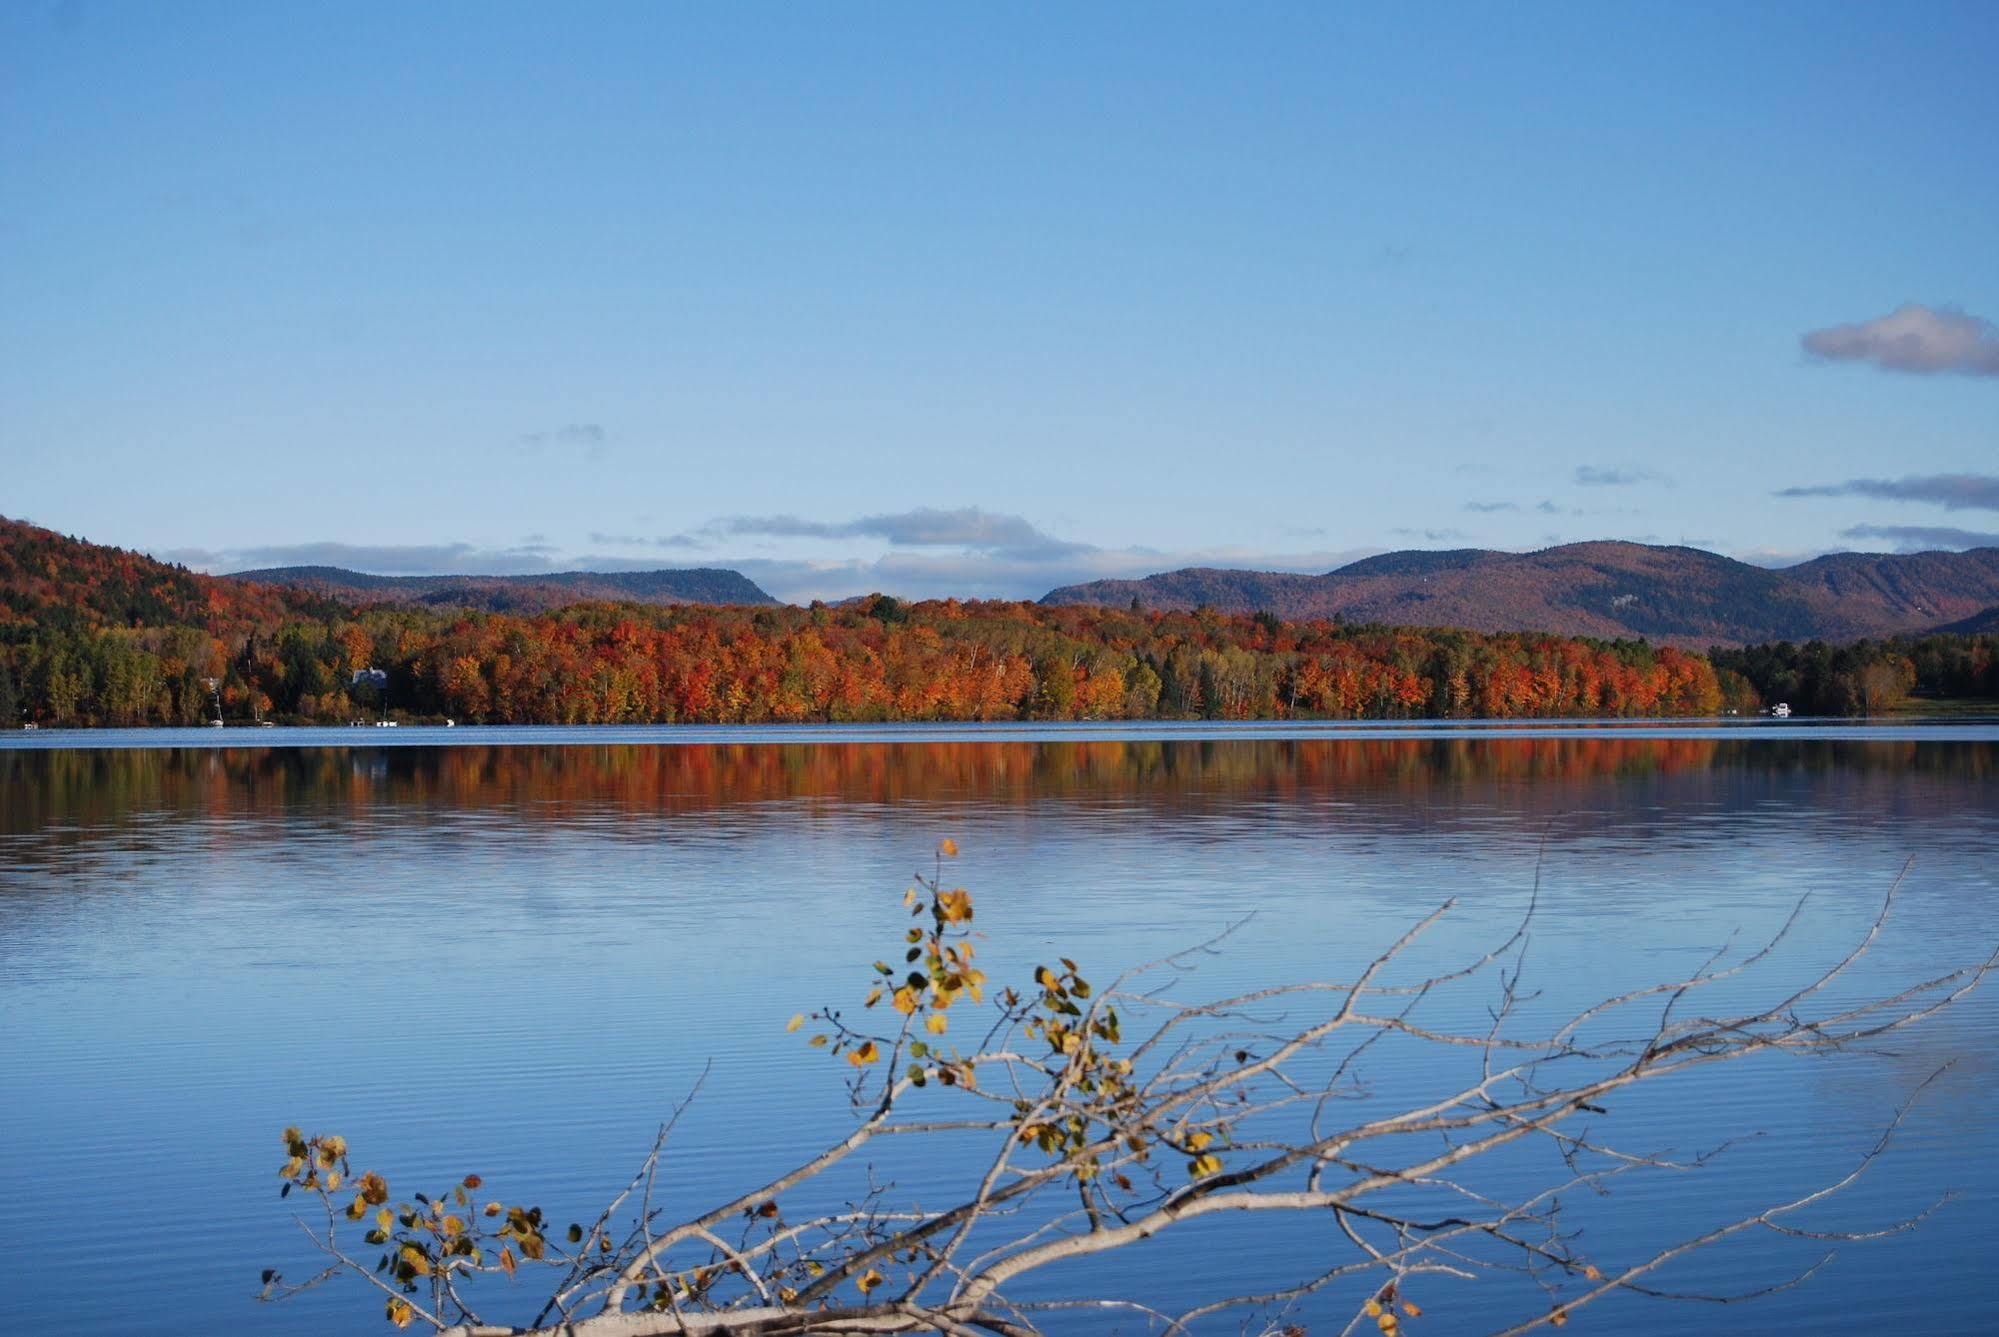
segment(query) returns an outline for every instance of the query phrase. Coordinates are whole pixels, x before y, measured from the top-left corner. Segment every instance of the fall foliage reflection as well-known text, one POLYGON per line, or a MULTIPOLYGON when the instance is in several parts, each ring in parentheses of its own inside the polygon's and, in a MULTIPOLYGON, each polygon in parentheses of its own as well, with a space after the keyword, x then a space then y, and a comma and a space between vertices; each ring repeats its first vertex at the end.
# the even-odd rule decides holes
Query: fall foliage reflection
POLYGON ((1416 803, 1431 791, 1533 780, 1524 792, 1553 811, 1575 801, 1563 784, 1612 778, 1749 772, 1776 775, 1839 771, 1891 775, 1916 772, 1973 784, 1999 779, 1999 746, 1973 743, 1938 749, 1911 742, 1754 741, 1579 736, 1536 738, 882 743, 51 750, 0 753, 0 831, 45 831, 59 825, 88 826, 139 812, 274 814, 295 809, 414 807, 456 811, 529 807, 550 817, 585 808, 668 815, 774 801, 834 800, 848 806, 950 801, 989 807, 1087 797, 1164 807, 1207 805, 1219 799, 1377 799, 1396 806, 1416 803))

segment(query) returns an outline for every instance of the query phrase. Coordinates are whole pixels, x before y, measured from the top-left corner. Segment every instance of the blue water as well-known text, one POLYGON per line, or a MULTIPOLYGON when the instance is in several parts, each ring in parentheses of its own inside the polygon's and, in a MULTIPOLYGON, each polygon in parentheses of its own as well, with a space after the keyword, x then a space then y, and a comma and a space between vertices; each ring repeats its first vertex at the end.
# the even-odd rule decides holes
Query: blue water
MULTIPOLYGON (((848 1126, 841 1067, 783 1031, 792 1012, 854 998, 905 922, 897 898, 942 835, 963 848, 951 874, 977 896, 987 970, 1007 980, 1060 953, 1101 977, 1251 918, 1184 986, 1209 996, 1273 981, 1347 975, 1448 895, 1460 901, 1410 966, 1453 964, 1511 932, 1538 874, 1543 887, 1525 977, 1547 1011, 1689 969, 1732 932, 1768 933, 1808 891, 1806 918, 1761 976, 1780 993, 1850 943, 1913 855, 1893 920, 1852 987, 1881 988, 1985 955, 1999 940, 1999 729, 1976 724, 1869 727, 1742 721, 1716 726, 1129 726, 744 730, 404 729, 6 735, 0 757, 0 1329, 94 1333, 335 1332, 378 1327, 381 1306, 360 1289, 323 1288, 276 1307, 252 1299, 263 1266, 304 1277, 314 1265, 276 1192, 277 1130, 290 1122, 338 1132, 403 1189, 480 1173, 499 1194, 580 1218, 623 1183, 664 1115, 708 1072, 667 1160, 665 1205, 698 1211, 848 1126)), ((1999 1296, 1984 1277, 1999 1248, 1999 1003, 1988 989, 1875 1053, 1733 1064, 1615 1102, 1606 1120, 1625 1146, 1683 1154, 1754 1132, 1704 1171, 1636 1176, 1571 1205, 1592 1254, 1618 1263, 1842 1174, 1917 1083, 1947 1063, 1876 1168, 1803 1223, 1832 1229, 1879 1225, 1956 1195, 1914 1233, 1849 1246, 1806 1284, 1739 1306, 1619 1298, 1574 1320, 1600 1332, 1762 1331, 1915 1323, 1937 1333, 1999 1331, 1999 1296)), ((1284 1217, 1211 1223, 1036 1280, 1035 1297, 1117 1293, 1168 1309, 1325 1267, 1343 1247, 1328 1222, 1284 1217)), ((1417 1278, 1421 1332, 1489 1331, 1547 1307, 1536 1284, 1510 1276, 1417 1278)), ((1663 1289, 1753 1290, 1809 1266, 1825 1246, 1756 1231, 1658 1274, 1663 1289)), ((1413 1101, 1452 1075, 1447 1060, 1388 1046, 1367 1067, 1372 1099, 1413 1101)), ((962 1180, 981 1148, 950 1146, 881 1166, 904 1184, 962 1180)), ((1548 1181, 1546 1158, 1499 1157, 1475 1182, 1496 1195, 1548 1181)), ((1337 1332, 1360 1296, 1317 1296, 1289 1318, 1337 1332)), ((496 1316, 518 1318, 529 1287, 493 1283, 496 1316)), ((1489 996, 1438 999, 1439 1020, 1476 1018, 1489 996)))

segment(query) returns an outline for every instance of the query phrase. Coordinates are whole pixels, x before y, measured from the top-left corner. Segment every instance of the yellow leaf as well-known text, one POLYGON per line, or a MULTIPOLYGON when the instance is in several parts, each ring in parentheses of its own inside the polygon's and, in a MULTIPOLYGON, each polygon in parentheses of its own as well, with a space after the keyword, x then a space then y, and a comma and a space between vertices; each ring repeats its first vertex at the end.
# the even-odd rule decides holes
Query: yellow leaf
MULTIPOLYGON (((394 1219, 392 1211, 386 1207, 382 1207, 375 1213, 375 1220, 378 1228, 385 1232, 389 1230, 394 1219)), ((489 1215, 497 1214, 497 1203, 488 1210, 489 1215)))
POLYGON ((499 1260, 499 1266, 511 1277, 516 1274, 517 1263, 510 1247, 503 1247, 499 1260))
POLYGON ((1384 1311, 1378 1299, 1371 1298, 1364 1304, 1364 1313, 1370 1317, 1379 1317, 1384 1311))
POLYGON ((329 1171, 325 1177, 325 1186, 329 1191, 337 1190, 341 1182, 341 1174, 337 1171, 329 1171))
POLYGON ((413 1314, 412 1305, 399 1297, 393 1297, 387 1302, 386 1313, 389 1320, 398 1329, 409 1327, 413 1314))
POLYGON ((1402 1303, 1402 1308, 1406 1315, 1410 1317, 1419 1317, 1422 1312, 1421 1308, 1413 1302, 1404 1300, 1402 1303))
POLYGON ((939 854, 944 857, 956 857, 960 851, 956 841, 948 837, 940 841, 938 848, 939 854))
POLYGON ((926 1030, 933 1035, 942 1035, 948 1030, 948 1019, 940 1013, 933 1013, 926 1020, 926 1030))
POLYGON ((920 1005, 916 992, 905 984, 897 989, 892 997, 892 1004, 896 1011, 906 1016, 913 1015, 920 1005))
POLYGON ((828 1037, 823 1034, 812 1036, 809 1042, 810 1046, 816 1048, 825 1046, 828 1042, 828 1037))
POLYGON ((874 1062, 879 1058, 879 1052, 875 1043, 871 1040, 848 1052, 847 1058, 850 1064, 857 1067, 861 1067, 874 1062))
POLYGON ((1558 1328, 1564 1326, 1568 1320, 1567 1312, 1559 1308, 1552 1311, 1549 1318, 1549 1323, 1553 1326, 1558 1328))
POLYGON ((1394 1333, 1400 1324, 1392 1312, 1383 1312, 1376 1319, 1377 1325, 1382 1333, 1394 1333))
POLYGON ((1189 1176, 1197 1179, 1218 1173, 1222 1167, 1220 1160, 1212 1154, 1204 1154, 1189 1162, 1189 1176))
POLYGON ((856 1284, 864 1296, 884 1282, 885 1278, 878 1270, 871 1268, 858 1278, 856 1284))
POLYGON ((1213 1139, 1213 1135, 1205 1131, 1190 1134, 1186 1140, 1188 1147, 1197 1152, 1204 1150, 1209 1146, 1213 1139))
POLYGON ((804 1024, 806 1019, 804 1014, 800 1013, 793 1016, 788 1023, 786 1029, 788 1033, 797 1032, 804 1024))
POLYGON ((865 1000, 864 1007, 872 1008, 879 1001, 882 995, 882 990, 878 987, 870 991, 865 1000))
POLYGON ((946 923, 957 923, 971 920, 973 916, 973 908, 970 894, 962 888, 938 893, 937 906, 939 915, 946 923))
POLYGON ((1595 1281, 1601 1280, 1602 1275, 1598 1268, 1593 1265, 1587 1265, 1583 1270, 1585 1276, 1588 1280, 1595 1281))

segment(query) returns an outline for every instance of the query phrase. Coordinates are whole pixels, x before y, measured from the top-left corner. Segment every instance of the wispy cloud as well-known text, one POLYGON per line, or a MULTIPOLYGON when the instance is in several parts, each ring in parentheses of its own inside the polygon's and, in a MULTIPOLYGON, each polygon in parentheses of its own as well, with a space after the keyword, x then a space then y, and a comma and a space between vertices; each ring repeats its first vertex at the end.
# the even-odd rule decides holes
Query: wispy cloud
POLYGON ((463 543, 408 545, 353 545, 330 540, 295 544, 254 546, 220 550, 185 548, 163 551, 157 556, 200 569, 223 572, 298 566, 328 566, 383 575, 474 574, 528 574, 557 570, 551 545, 534 544, 495 548, 463 543))
POLYGON ((945 509, 927 507, 836 522, 814 521, 788 515, 726 517, 708 528, 730 535, 822 539, 875 538, 896 547, 957 548, 1031 558, 1047 558, 1093 551, 1094 546, 1062 540, 1047 534, 1021 516, 990 512, 977 507, 945 509))
POLYGON ((603 459, 608 452, 609 433, 602 425, 595 423, 572 423, 560 427, 525 433, 519 439, 520 445, 529 449, 540 450, 545 449, 575 452, 592 461, 603 459))
POLYGON ((1825 361, 1866 362, 1885 370, 1916 374, 1959 373, 1975 376, 1999 376, 1999 328, 1987 320, 1950 307, 1935 308, 1911 302, 1886 315, 1868 321, 1813 330, 1802 336, 1803 349, 1812 357, 1825 361))
POLYGON ((1487 513, 1516 512, 1520 510, 1519 504, 1509 501, 1495 501, 1491 502, 1469 501, 1463 504, 1463 510, 1476 513, 1487 513))
POLYGON ((1075 553, 1038 559, 1002 552, 896 550, 875 559, 753 559, 720 563, 744 573, 773 595, 786 601, 833 600, 878 591, 908 598, 1036 598, 1057 587, 1100 579, 1131 578, 1187 567, 1215 567, 1321 573, 1381 551, 1377 548, 1284 553, 1238 548, 1159 550, 1144 548, 1087 548, 1075 553))
POLYGON ((1954 527, 1860 524, 1841 530, 1841 536, 1846 538, 1889 541, 1895 543, 1902 552, 1999 546, 1999 532, 1972 531, 1954 527))
POLYGON ((1785 488, 1774 492, 1775 496, 1792 498, 1807 497, 1854 496, 1937 505, 1950 510, 1972 509, 1999 510, 1999 476, 1974 474, 1907 475, 1898 479, 1850 479, 1839 483, 1785 488))
POLYGON ((1633 486, 1646 483, 1669 481, 1661 475, 1650 471, 1628 467, 1600 467, 1585 465, 1576 468, 1573 477, 1576 485, 1592 487, 1612 487, 1633 486))
POLYGON ((831 541, 873 540, 887 545, 889 552, 873 557, 752 557, 734 560, 719 554, 714 560, 742 571, 780 599, 840 598, 877 591, 912 597, 1035 598, 1058 586, 1098 579, 1137 576, 1188 566, 1211 565, 1294 571, 1323 571, 1376 550, 1269 551, 1234 548, 1163 550, 1146 547, 1109 548, 1054 536, 1023 516, 968 506, 952 508, 925 507, 830 521, 787 514, 722 517, 690 533, 653 541, 661 544, 691 542, 726 552, 731 539, 831 541))
POLYGON ((713 539, 699 535, 677 534, 661 536, 643 536, 592 531, 588 537, 590 542, 595 545, 619 547, 651 547, 682 550, 703 550, 713 546, 713 539))

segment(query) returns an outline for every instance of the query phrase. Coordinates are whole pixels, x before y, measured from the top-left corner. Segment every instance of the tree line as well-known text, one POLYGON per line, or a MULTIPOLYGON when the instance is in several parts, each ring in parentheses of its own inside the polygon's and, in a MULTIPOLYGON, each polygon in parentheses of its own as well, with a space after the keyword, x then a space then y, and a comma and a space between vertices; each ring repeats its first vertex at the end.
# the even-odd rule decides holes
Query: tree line
POLYGON ((220 579, 0 517, 0 722, 51 726, 192 725, 214 718, 325 724, 369 716, 533 724, 843 722, 918 720, 1392 718, 1695 716, 1783 701, 1804 714, 1861 714, 1893 709, 1910 697, 1999 697, 1999 637, 1987 634, 1689 651, 1628 641, 1279 619, 1273 616, 952 600, 907 603, 881 594, 831 607, 581 604, 546 613, 471 612, 414 605, 356 607, 310 592, 220 579))
POLYGON ((1245 616, 947 600, 911 604, 879 595, 836 608, 580 605, 537 617, 397 608, 286 608, 280 616, 199 626, 0 625, 0 708, 8 717, 53 726, 201 724, 220 707, 223 719, 332 723, 383 713, 402 718, 537 724, 839 722, 926 720, 1388 718, 1702 715, 1749 703, 1745 682, 1724 679, 1705 656, 1672 648, 1541 635, 1282 621, 1268 614, 1245 616), (368 668, 387 674, 385 688, 355 678, 368 668))
POLYGON ((1788 642, 1710 651, 1709 658, 1723 676, 1739 675, 1762 701, 1788 703, 1798 713, 1847 716, 1884 713, 1905 705, 1912 696, 1958 700, 1999 699, 1999 634, 1934 634, 1923 636, 1865 640, 1838 646, 1815 640, 1800 645, 1788 642))

